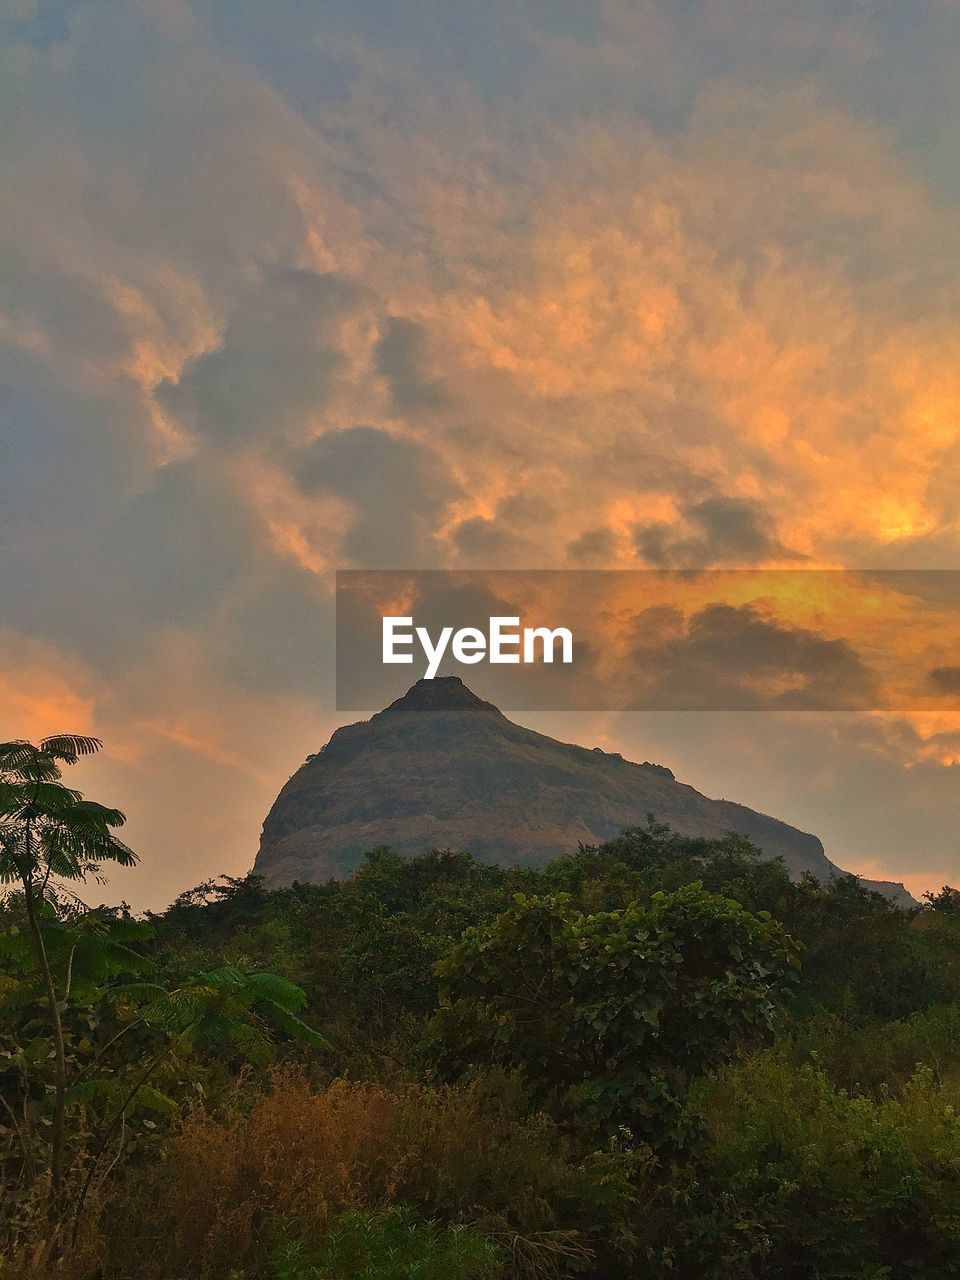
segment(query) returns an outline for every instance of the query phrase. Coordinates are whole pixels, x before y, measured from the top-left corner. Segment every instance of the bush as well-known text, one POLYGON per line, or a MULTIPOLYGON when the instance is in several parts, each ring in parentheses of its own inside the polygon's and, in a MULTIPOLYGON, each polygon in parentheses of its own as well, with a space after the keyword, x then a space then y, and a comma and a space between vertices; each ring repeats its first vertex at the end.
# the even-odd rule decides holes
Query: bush
POLYGON ((433 1223, 418 1221, 406 1208, 344 1214, 335 1221, 322 1248, 310 1254, 298 1241, 277 1249, 270 1261, 268 1280, 495 1280, 504 1273, 504 1251, 466 1226, 440 1227, 433 1223))
POLYGON ((797 1024, 781 1042, 782 1052, 797 1066, 809 1063, 821 1066, 833 1085, 850 1093, 878 1097, 887 1094, 898 1094, 921 1066, 928 1067, 937 1081, 948 1083, 960 1077, 960 1005, 934 1007, 901 1020, 885 1021, 853 1013, 822 1013, 797 1024))
POLYGON ((832 1085, 822 1070, 810 1065, 795 1069, 772 1051, 722 1072, 703 1089, 696 1110, 705 1129, 705 1148, 697 1165, 676 1172, 663 1191, 653 1253, 663 1268, 669 1262, 677 1274, 696 1274, 710 1280, 806 1280, 814 1276, 824 1280, 935 1280, 960 1273, 960 1120, 950 1100, 926 1068, 918 1072, 899 1098, 870 1099, 847 1094, 832 1085))
POLYGON ((586 915, 572 908, 567 897, 516 897, 513 906, 488 926, 470 929, 438 968, 443 980, 441 1006, 432 1025, 441 1063, 451 1072, 467 1072, 474 1062, 486 1061, 524 1072, 537 1098, 581 1117, 587 1130, 609 1137, 623 1127, 660 1148, 684 1137, 677 1119, 690 1082, 748 1037, 761 1037, 773 1030, 779 992, 797 964, 795 946, 769 914, 751 915, 735 902, 691 884, 670 894, 656 893, 646 907, 636 903, 618 911, 586 915))
POLYGON ((525 1100, 515 1083, 499 1075, 476 1081, 467 1089, 385 1085, 338 1080, 316 1092, 297 1076, 279 1075, 270 1093, 218 1120, 198 1113, 168 1145, 164 1165, 132 1175, 125 1194, 108 1206, 108 1225, 119 1224, 104 1249, 109 1261, 104 1276, 137 1276, 139 1280, 169 1280, 169 1276, 222 1277, 233 1269, 263 1265, 266 1249, 279 1245, 291 1223, 305 1251, 324 1248, 333 1224, 344 1214, 404 1206, 424 1219, 445 1225, 468 1224, 503 1249, 507 1275, 545 1276, 575 1274, 593 1257, 628 1253, 634 1244, 627 1225, 636 1196, 630 1177, 649 1162, 644 1153, 609 1151, 583 1158, 545 1115, 528 1115, 525 1100))

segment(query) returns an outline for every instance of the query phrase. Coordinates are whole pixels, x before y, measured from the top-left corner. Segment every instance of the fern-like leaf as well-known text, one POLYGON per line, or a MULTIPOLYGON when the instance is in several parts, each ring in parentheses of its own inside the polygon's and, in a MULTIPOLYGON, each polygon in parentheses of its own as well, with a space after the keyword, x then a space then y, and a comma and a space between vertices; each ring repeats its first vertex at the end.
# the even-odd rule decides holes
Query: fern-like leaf
POLYGON ((98 753, 102 748, 102 741, 94 737, 70 734, 48 736, 41 741, 40 748, 44 754, 68 764, 74 764, 82 757, 98 753))

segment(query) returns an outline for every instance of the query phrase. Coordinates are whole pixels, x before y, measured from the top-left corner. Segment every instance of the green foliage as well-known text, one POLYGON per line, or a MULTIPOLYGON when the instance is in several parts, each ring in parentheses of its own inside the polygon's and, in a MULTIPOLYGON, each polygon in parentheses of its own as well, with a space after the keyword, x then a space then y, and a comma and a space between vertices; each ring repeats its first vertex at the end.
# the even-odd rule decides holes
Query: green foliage
POLYGON ((319 1249, 308 1251, 298 1242, 287 1244, 275 1252, 270 1261, 269 1280, 494 1280, 503 1274, 503 1251, 465 1225, 442 1226, 417 1220, 407 1208, 370 1212, 350 1211, 337 1218, 319 1249))
POLYGON ((753 916, 732 900, 709 894, 695 883, 670 894, 655 894, 646 907, 635 903, 619 911, 586 915, 572 908, 565 896, 540 899, 517 895, 513 906, 488 926, 470 929, 438 968, 443 983, 440 1007, 431 1028, 444 1064, 456 1073, 482 1060, 524 1071, 534 1096, 546 1102, 552 1095, 591 1119, 602 1132, 611 1133, 621 1126, 657 1143, 680 1136, 673 1126, 680 1102, 694 1077, 744 1039, 768 1034, 774 1026, 777 991, 797 965, 796 949, 770 916, 753 916))
MULTIPOLYGON (((43 926, 50 909, 49 895, 60 882, 81 881, 97 873, 104 860, 131 867, 137 858, 113 833, 126 820, 120 811, 83 799, 80 793, 63 785, 61 764, 74 765, 80 757, 95 754, 102 745, 98 739, 73 735, 58 735, 44 739, 38 746, 20 739, 0 744, 0 884, 17 884, 21 890, 27 928, 43 990, 45 1013, 52 1037, 53 1079, 53 1110, 50 1139, 48 1217, 52 1240, 56 1239, 57 1223, 62 1219, 67 1137, 68 1070, 63 1015, 70 996, 75 950, 71 950, 62 991, 57 990, 43 926)), ((6 1104, 27 1160, 26 1117, 20 1125, 6 1104)))
POLYGON ((924 901, 930 909, 953 916, 960 916, 960 890, 949 886, 944 886, 936 893, 928 892, 923 895, 924 901))
MULTIPOLYGON (((78 1003, 94 1002, 99 998, 104 984, 117 975, 148 972, 152 967, 151 962, 136 946, 152 939, 154 931, 151 926, 105 909, 79 910, 47 898, 39 910, 40 928, 46 953, 54 970, 64 975, 65 995, 78 1003)), ((14 912, 8 912, 9 924, 0 930, 0 963, 4 963, 8 973, 15 973, 22 981, 21 998, 38 1001, 44 997, 38 986, 39 966, 38 956, 28 932, 16 921, 14 912)))
POLYGON ((331 1048, 329 1042, 298 1017, 306 1002, 306 993, 290 981, 270 973, 245 974, 231 965, 223 967, 194 975, 188 982, 170 990, 157 984, 135 983, 116 987, 115 994, 148 1001, 140 1015, 144 1022, 177 1034, 193 1046, 237 1045, 247 1052, 261 1051, 270 1043, 269 1024, 273 1024, 289 1036, 322 1050, 331 1048))
POLYGON ((914 1076, 901 1095, 873 1101, 836 1089, 816 1067, 791 1068, 777 1053, 766 1053, 728 1069, 702 1088, 696 1106, 708 1138, 698 1164, 677 1170, 662 1190, 657 1212, 650 1216, 650 1255, 675 1273, 700 1275, 709 1280, 755 1277, 772 1280, 851 1280, 872 1277, 924 1280, 960 1275, 960 1123, 954 1101, 924 1068, 914 1076))
POLYGON ((796 882, 739 836, 693 840, 652 821, 539 869, 484 865, 463 852, 435 850, 411 859, 377 848, 348 881, 267 891, 257 877, 220 877, 182 895, 167 912, 135 922, 124 909, 89 910, 55 887, 65 848, 81 876, 99 864, 93 848, 118 816, 61 787, 60 768, 98 745, 88 739, 0 747, 0 769, 39 798, 6 814, 3 852, 12 889, 0 909, 0 1243, 10 1280, 140 1280, 476 1274, 528 1280, 700 1276, 715 1280, 921 1279, 959 1274, 956 1111, 960 1085, 960 893, 948 888, 905 911, 848 879, 796 882), (49 1218, 50 1151, 58 1098, 65 1127, 57 1226, 49 1218), (458 1083, 424 1085, 440 1068, 458 1083), (43 823, 74 834, 40 839, 43 823), (86 853, 69 841, 93 830, 86 853))
POLYGON ((795 1068, 810 1064, 820 1067, 833 1085, 852 1094, 878 1098, 902 1088, 920 1066, 927 1068, 938 1081, 960 1085, 960 1004, 946 1004, 917 1012, 904 1019, 882 1020, 862 1013, 828 1010, 793 1022, 778 1044, 783 1057, 795 1068))
POLYGON ((41 1236, 36 1257, 52 1265, 78 1237, 91 1191, 114 1168, 126 1144, 157 1129, 154 1116, 170 1119, 178 1110, 177 1094, 196 1079, 183 1063, 184 1051, 219 1042, 255 1054, 268 1045, 270 1025, 318 1050, 329 1046, 299 1015, 307 999, 301 987, 266 971, 248 975, 229 965, 196 975, 172 988, 144 979, 156 967, 142 950, 153 938, 154 928, 111 909, 89 910, 57 892, 57 885, 95 875, 105 859, 130 866, 136 858, 112 833, 124 821, 121 812, 87 801, 60 783, 62 765, 99 750, 98 740, 63 735, 35 745, 25 742, 0 743, 0 880, 19 884, 19 892, 9 894, 0 919, 0 1009, 7 1016, 0 1035, 0 1165, 7 1192, 9 1245, 18 1237, 41 1236), (38 1196, 38 1168, 48 1169, 47 1185, 38 1196), (136 982, 119 983, 120 976, 135 976, 136 982))
POLYGON ((119 810, 84 800, 80 793, 63 785, 61 764, 75 764, 80 757, 94 754, 103 745, 96 739, 69 734, 46 738, 38 745, 20 740, 0 744, 0 882, 21 883, 28 894, 32 891, 42 894, 51 879, 79 880, 96 873, 104 860, 132 867, 137 857, 114 834, 114 828, 122 826, 126 818, 119 810))

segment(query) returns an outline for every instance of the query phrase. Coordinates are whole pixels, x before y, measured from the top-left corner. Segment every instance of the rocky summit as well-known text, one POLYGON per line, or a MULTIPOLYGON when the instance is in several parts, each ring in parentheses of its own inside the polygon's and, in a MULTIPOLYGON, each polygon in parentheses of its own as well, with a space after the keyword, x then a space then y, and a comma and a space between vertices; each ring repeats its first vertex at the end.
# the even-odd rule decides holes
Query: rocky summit
MULTIPOLYGON (((510 722, 495 706, 478 698, 456 676, 419 681, 401 698, 368 720, 343 727, 286 782, 266 819, 254 870, 271 886, 346 877, 367 851, 382 844, 409 855, 435 848, 465 849, 484 861, 539 865, 582 844, 595 844, 654 817, 684 835, 718 837, 732 831, 747 837, 770 857, 781 857, 794 878, 808 872, 823 880, 838 873, 817 837, 731 801, 710 799, 679 780, 662 764, 630 762, 618 754, 564 743, 510 722)), ((888 882, 864 882, 889 897, 909 899, 901 885, 888 882)))

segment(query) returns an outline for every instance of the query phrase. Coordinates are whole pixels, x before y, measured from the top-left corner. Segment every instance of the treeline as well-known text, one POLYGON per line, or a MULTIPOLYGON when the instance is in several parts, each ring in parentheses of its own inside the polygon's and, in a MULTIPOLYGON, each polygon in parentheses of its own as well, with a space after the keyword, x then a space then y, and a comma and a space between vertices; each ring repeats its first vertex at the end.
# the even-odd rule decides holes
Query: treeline
MULTIPOLYGON (((377 848, 349 880, 268 891, 256 877, 220 878, 183 895, 165 912, 135 922, 123 908, 88 910, 49 886, 36 899, 44 850, 25 863, 21 815, 9 795, 5 850, 11 889, 0 913, 0 1274, 13 1280, 196 1280, 460 1280, 526 1277, 928 1278, 960 1274, 960 897, 948 888, 917 909, 901 910, 847 878, 797 883, 738 836, 709 841, 680 837, 654 821, 540 869, 491 867, 462 852, 432 851, 411 860, 377 848), (58 1107, 63 1143, 54 1153, 58 1107)), ((89 868, 51 837, 63 883, 89 868)), ((49 792, 48 830, 60 829, 73 804, 49 792)))

